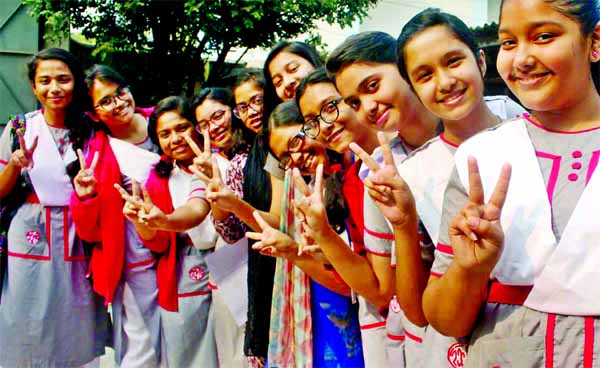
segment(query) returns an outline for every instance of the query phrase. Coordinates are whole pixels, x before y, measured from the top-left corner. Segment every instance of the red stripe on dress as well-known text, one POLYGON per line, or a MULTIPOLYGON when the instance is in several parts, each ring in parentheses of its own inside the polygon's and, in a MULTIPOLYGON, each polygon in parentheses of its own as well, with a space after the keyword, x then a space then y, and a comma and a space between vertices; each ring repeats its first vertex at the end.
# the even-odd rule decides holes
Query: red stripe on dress
POLYGON ((208 287, 212 290, 218 290, 218 287, 210 282, 208 282, 208 287))
POLYGON ((64 261, 85 261, 89 258, 86 256, 69 256, 69 235, 68 212, 68 207, 64 206, 63 209, 63 228, 64 250, 64 261))
POLYGON ((441 252, 446 254, 453 255, 453 250, 451 246, 446 244, 440 243, 439 242, 436 246, 436 249, 441 252))
POLYGON ((421 337, 415 335, 410 333, 409 331, 405 330, 405 335, 412 340, 419 343, 423 343, 421 342, 423 341, 421 337))
POLYGON ((211 293, 211 290, 208 290, 204 291, 200 291, 185 293, 178 294, 178 297, 191 297, 196 296, 207 295, 211 293))
POLYGON ((545 342, 546 354, 545 358, 546 362, 545 367, 548 368, 554 368, 553 362, 554 354, 554 335, 556 320, 556 314, 548 314, 547 321, 545 342))
POLYGON ((199 191, 205 192, 205 188, 199 187, 201 188, 196 188, 190 192, 190 195, 193 195, 191 194, 199 191))
POLYGON ((594 326, 595 318, 589 316, 585 317, 584 328, 584 349, 583 364, 584 368, 590 368, 593 366, 594 354, 594 334, 595 336, 594 326))
POLYGON ((380 327, 385 327, 386 323, 386 321, 380 321, 382 322, 377 322, 360 326, 361 331, 362 330, 365 330, 372 329, 380 327))
POLYGON ((365 251, 368 253, 383 257, 391 257, 391 253, 381 253, 373 251, 367 248, 365 248, 365 251))
POLYGON ((397 341, 403 341, 405 340, 405 336, 403 335, 395 335, 388 333, 387 332, 387 337, 392 340, 397 341))
POLYGON ((154 260, 156 259, 153 258, 149 259, 135 263, 128 264, 126 267, 128 269, 132 269, 134 268, 152 264, 156 261, 154 260))
POLYGON ((376 232, 365 227, 365 232, 370 235, 377 238, 388 240, 395 240, 394 235, 392 234, 388 234, 376 232))
POLYGON ((433 271, 430 271, 430 275, 434 277, 438 278, 442 276, 442 273, 438 273, 433 271))
POLYGON ((9 162, 4 160, 0 159, 0 164, 7 165, 8 165, 9 162))

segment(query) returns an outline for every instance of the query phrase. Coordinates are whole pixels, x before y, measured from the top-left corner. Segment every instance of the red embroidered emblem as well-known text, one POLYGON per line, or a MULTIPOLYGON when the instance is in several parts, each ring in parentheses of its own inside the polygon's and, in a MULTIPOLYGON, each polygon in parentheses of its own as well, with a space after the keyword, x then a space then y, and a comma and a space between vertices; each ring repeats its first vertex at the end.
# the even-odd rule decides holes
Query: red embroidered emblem
POLYGON ((464 362, 466 355, 465 344, 461 343, 455 343, 449 347, 447 354, 447 358, 449 362, 453 368, 464 368, 464 362))
POLYGON ((400 306, 395 296, 391 299, 389 306, 389 308, 392 312, 396 313, 399 313, 401 310, 400 306))
POLYGON ((40 241, 41 237, 39 232, 31 230, 26 232, 25 237, 26 240, 29 244, 34 245, 38 243, 40 241))
POLYGON ((188 274, 191 280, 198 281, 204 278, 206 272, 199 266, 194 266, 189 270, 188 274))

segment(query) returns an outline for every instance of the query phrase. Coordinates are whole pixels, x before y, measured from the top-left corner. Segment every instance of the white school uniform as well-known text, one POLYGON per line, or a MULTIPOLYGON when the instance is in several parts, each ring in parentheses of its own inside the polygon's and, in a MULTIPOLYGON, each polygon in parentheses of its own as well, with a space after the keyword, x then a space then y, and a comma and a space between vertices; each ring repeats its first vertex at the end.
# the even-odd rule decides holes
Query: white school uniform
MULTIPOLYGON (((599 212, 600 179, 596 169, 600 154, 600 129, 569 133, 549 131, 526 118, 508 122, 496 129, 479 134, 463 144, 455 154, 456 168, 448 185, 441 226, 446 229, 452 216, 466 203, 468 186, 467 157, 471 155, 477 158, 487 201, 492 192, 503 164, 509 161, 512 165, 511 182, 501 217, 505 238, 503 253, 491 275, 492 280, 512 288, 534 285, 522 305, 488 302, 472 334, 466 366, 471 367, 487 366, 550 367, 598 367, 598 338, 600 331, 597 321, 600 310, 600 286, 596 281, 600 275, 600 269, 597 265, 598 247, 594 246, 599 236, 600 223, 595 214, 599 212)), ((444 248, 444 244, 449 244, 447 235, 442 232, 433 271, 442 275, 452 260, 452 247, 444 248)))
MULTIPOLYGON (((22 170, 22 175, 30 180, 40 203, 25 202, 18 210, 12 220, 8 232, 8 262, 0 302, 0 367, 78 367, 92 361, 103 353, 108 334, 108 326, 106 309, 94 294, 89 280, 85 277, 88 265, 88 257, 84 253, 82 243, 76 234, 68 206, 73 188, 64 166, 77 158, 68 139, 69 130, 48 126, 41 111, 26 114, 25 142, 28 147, 38 136, 38 145, 33 155, 34 167, 22 170)), ((0 170, 7 166, 12 152, 12 139, 10 123, 5 129, 0 140, 0 170)))

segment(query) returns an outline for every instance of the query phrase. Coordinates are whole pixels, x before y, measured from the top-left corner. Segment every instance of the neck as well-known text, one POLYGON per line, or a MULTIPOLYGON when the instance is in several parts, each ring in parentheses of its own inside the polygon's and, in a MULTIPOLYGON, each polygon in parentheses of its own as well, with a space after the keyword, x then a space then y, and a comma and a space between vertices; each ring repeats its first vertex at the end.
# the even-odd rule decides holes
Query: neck
POLYGON ((434 137, 436 132, 436 128, 439 122, 439 119, 426 109, 419 101, 414 101, 420 105, 416 110, 415 115, 411 118, 420 123, 416 124, 410 124, 410 126, 402 130, 401 135, 403 141, 413 147, 419 147, 430 139, 434 137))
POLYGON ((368 130, 356 143, 360 146, 369 154, 371 154, 379 145, 378 139, 377 138, 377 134, 374 130, 370 129, 366 129, 368 130))
POLYGON ((444 138, 454 144, 459 145, 464 141, 482 130, 495 126, 500 122, 500 119, 492 113, 483 99, 482 98, 477 107, 469 114, 465 118, 453 121, 445 120, 443 121, 444 127, 444 138))
POLYGON ((120 126, 110 128, 111 136, 122 140, 131 143, 137 143, 145 138, 147 134, 147 125, 146 121, 142 116, 138 114, 134 114, 132 121, 128 124, 120 126))
POLYGON ((582 99, 580 99, 572 106, 560 109, 549 111, 532 111, 532 115, 540 124, 549 129, 559 131, 577 131, 584 130, 596 127, 600 124, 600 97, 596 91, 592 83, 589 93, 582 99))
POLYGON ((46 123, 51 126, 62 128, 66 127, 65 126, 66 111, 64 110, 53 110, 45 108, 43 113, 46 123))

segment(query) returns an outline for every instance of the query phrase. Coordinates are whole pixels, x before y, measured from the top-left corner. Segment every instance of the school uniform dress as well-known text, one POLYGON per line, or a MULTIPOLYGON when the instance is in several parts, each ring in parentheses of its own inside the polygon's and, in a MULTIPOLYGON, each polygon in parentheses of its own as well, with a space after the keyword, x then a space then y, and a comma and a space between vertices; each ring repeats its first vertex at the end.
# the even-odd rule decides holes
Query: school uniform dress
MULTIPOLYGON (((16 213, 11 222, 8 233, 8 265, 0 299, 0 367, 79 367, 104 354, 104 348, 108 334, 107 313, 101 302, 96 301, 90 282, 86 277, 89 262, 80 239, 76 234, 68 204, 73 188, 65 169, 66 165, 77 158, 71 146, 67 129, 52 127, 47 124, 40 110, 26 114, 25 142, 28 147, 38 136, 38 145, 33 154, 34 168, 22 170, 22 174, 30 180, 34 191, 16 213)), ((9 123, 0 138, 0 168, 4 169, 10 159, 12 151, 12 137, 9 123)))
MULTIPOLYGON (((456 146, 447 141, 442 133, 417 149, 397 144, 392 144, 392 150, 399 173, 409 186, 414 197, 419 218, 419 232, 421 236, 422 257, 426 265, 431 265, 433 258, 433 245, 437 243, 439 234, 444 192, 450 176, 454 162, 453 155, 456 150, 456 146)), ((389 355, 394 360, 402 359, 398 350, 404 340, 404 357, 407 367, 440 367, 459 368, 463 366, 466 353, 466 340, 442 336, 430 326, 422 328, 411 323, 403 313, 395 297, 390 302, 387 322, 389 355)), ((367 244, 373 251, 390 255, 392 267, 396 264, 394 235, 389 223, 369 197, 364 204, 371 209, 369 215, 371 219, 367 228, 369 236, 367 244)), ((503 121, 526 113, 523 108, 506 96, 485 96, 484 100, 488 108, 503 121)))
MULTIPOLYGON (((599 367, 599 325, 596 317, 600 314, 598 252, 599 205, 598 200, 600 180, 596 169, 600 155, 600 128, 577 132, 562 132, 552 131, 538 125, 526 114, 522 119, 510 121, 497 128, 478 134, 461 145, 455 155, 456 167, 450 178, 444 201, 441 229, 447 229, 451 219, 467 201, 468 180, 467 157, 471 155, 477 158, 483 185, 487 200, 492 192, 503 164, 509 161, 513 168, 508 194, 500 217, 505 236, 503 253, 491 275, 488 299, 472 333, 465 367, 491 366, 538 367, 599 367)), ((441 231, 431 274, 443 275, 453 258, 452 249, 446 231, 441 231)))
POLYGON ((71 208, 78 233, 83 239, 99 243, 93 250, 90 271, 93 278, 95 291, 105 299, 105 303, 112 303, 113 321, 113 334, 116 364, 125 367, 155 367, 161 363, 160 315, 157 302, 156 259, 150 250, 143 246, 135 228, 122 214, 123 202, 118 192, 113 188, 115 183, 121 184, 126 190, 131 191, 132 179, 144 184, 152 166, 159 160, 158 154, 148 151, 157 149, 148 139, 136 145, 107 136, 103 131, 97 131, 86 150, 86 158, 89 165, 95 152, 99 152, 99 161, 94 174, 98 182, 96 197, 81 202, 75 193, 71 198, 71 208))
MULTIPOLYGON (((172 367, 218 367, 218 362, 214 331, 214 322, 211 304, 211 290, 209 286, 209 275, 205 257, 213 252, 217 235, 210 219, 206 218, 202 223, 187 231, 179 233, 159 231, 153 239, 143 241, 148 248, 160 255, 157 268, 158 300, 160 307, 162 334, 167 355, 163 359, 163 366, 172 367)), ((205 184, 192 174, 181 169, 176 164, 168 178, 159 178, 155 172, 151 173, 147 185, 148 191, 154 203, 166 213, 170 213, 190 200, 196 198, 205 199, 205 184)))

